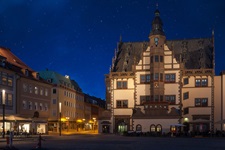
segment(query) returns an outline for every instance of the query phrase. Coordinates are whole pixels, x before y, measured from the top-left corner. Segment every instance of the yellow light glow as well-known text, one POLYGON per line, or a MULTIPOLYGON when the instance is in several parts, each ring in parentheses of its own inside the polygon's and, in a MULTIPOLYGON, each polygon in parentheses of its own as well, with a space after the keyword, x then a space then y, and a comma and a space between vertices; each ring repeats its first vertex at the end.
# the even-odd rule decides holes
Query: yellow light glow
POLYGON ((188 118, 184 118, 184 121, 187 122, 190 120, 188 118))
POLYGON ((91 120, 89 120, 89 123, 95 123, 91 120))
POLYGON ((66 118, 61 118, 61 121, 67 121, 66 118))
POLYGON ((77 119, 79 120, 75 121, 81 123, 83 121, 81 119, 77 119))

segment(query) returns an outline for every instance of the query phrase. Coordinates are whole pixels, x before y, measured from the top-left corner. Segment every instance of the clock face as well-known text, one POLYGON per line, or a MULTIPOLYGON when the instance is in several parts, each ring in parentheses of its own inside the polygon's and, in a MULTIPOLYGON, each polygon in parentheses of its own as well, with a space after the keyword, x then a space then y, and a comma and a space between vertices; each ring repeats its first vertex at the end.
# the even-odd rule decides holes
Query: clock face
POLYGON ((154 37, 154 41, 157 46, 158 44, 158 40, 160 40, 156 37, 155 39, 154 37))

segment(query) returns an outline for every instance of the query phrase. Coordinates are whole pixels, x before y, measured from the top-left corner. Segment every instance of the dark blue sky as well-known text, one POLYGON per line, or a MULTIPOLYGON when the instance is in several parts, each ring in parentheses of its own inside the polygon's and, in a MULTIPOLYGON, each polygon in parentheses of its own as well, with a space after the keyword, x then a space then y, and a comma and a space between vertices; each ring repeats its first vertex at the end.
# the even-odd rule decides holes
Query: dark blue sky
POLYGON ((76 80, 85 93, 105 99, 105 91, 104 74, 108 74, 109 70, 117 43, 121 35, 124 42, 133 41, 147 41, 157 2, 159 6, 160 13, 167 39, 178 39, 211 37, 213 27, 215 31, 216 74, 219 74, 221 70, 225 70, 225 66, 223 61, 225 54, 224 43, 225 45, 225 1, 221 0, 125 0, 32 0, 0 0, 0 45, 8 48, 30 67, 37 71, 45 70, 47 68, 63 75, 67 75, 76 80))

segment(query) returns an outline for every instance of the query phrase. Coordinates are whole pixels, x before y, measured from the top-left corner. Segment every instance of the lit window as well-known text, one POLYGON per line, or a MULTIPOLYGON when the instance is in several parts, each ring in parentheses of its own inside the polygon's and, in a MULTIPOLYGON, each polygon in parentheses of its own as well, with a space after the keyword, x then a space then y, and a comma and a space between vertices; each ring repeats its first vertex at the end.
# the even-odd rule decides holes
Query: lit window
POLYGON ((201 80, 200 79, 196 79, 195 82, 195 86, 201 86, 201 80))
POLYGON ((202 87, 203 86, 207 86, 208 82, 207 79, 202 79, 201 82, 202 87))
POLYGON ((42 112, 43 109, 43 107, 42 103, 40 103, 39 108, 42 112))
POLYGON ((154 124, 153 123, 150 127, 150 132, 155 132, 156 130, 156 128, 154 124))
POLYGON ((11 93, 7 93, 6 98, 6 105, 11 106, 13 105, 13 95, 11 93))
POLYGON ((38 94, 38 87, 35 86, 35 94, 38 94))
POLYGON ((38 110, 38 106, 37 102, 35 102, 34 109, 37 110, 38 110))
POLYGON ((31 110, 32 110, 32 103, 33 102, 29 101, 28 109, 31 110))
POLYGON ((2 83, 3 85, 7 85, 7 73, 3 72, 2 73, 2 83))
POLYGON ((43 88, 40 88, 40 95, 43 95, 43 88))
POLYGON ((8 76, 8 86, 13 86, 13 77, 12 76, 8 76))
POLYGON ((48 89, 45 89, 45 96, 48 96, 48 89))

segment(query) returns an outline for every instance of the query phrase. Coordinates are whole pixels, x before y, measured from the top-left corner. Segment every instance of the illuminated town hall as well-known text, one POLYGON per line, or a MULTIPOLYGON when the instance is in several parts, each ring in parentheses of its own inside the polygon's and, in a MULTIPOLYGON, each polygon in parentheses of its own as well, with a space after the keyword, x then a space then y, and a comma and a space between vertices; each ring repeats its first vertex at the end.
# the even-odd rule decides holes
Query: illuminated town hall
POLYGON ((166 34, 163 29, 163 23, 160 17, 160 13, 157 9, 154 14, 154 18, 152 22, 152 27, 149 36, 149 41, 143 42, 123 42, 122 39, 118 42, 110 71, 105 77, 106 87, 106 97, 107 109, 111 112, 110 125, 110 131, 122 133, 132 131, 138 132, 162 134, 181 129, 182 133, 191 131, 200 134, 209 133, 209 131, 224 130, 223 120, 225 116, 224 109, 225 94, 224 96, 225 75, 223 71, 220 76, 215 76, 215 65, 214 32, 212 32, 212 36, 207 38, 198 38, 179 40, 166 40, 166 34))

